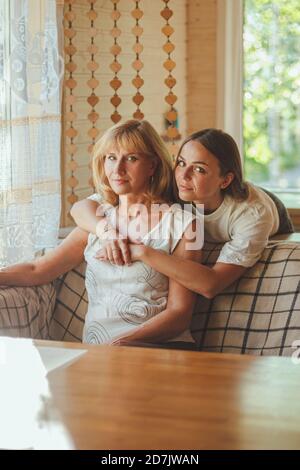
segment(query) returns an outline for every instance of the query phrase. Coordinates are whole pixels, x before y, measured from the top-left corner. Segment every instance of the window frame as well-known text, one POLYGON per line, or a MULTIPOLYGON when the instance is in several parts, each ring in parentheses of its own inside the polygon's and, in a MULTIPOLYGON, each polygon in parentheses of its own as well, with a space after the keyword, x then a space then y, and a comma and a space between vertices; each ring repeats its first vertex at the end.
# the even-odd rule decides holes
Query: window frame
MULTIPOLYGON (((233 136, 238 145, 241 155, 243 155, 243 47, 244 0, 217 0, 217 127, 221 128, 233 136), (240 119, 236 118, 240 115, 240 119)), ((287 207, 295 226, 296 230, 300 231, 300 207, 287 207)), ((280 192, 291 194, 296 191, 288 188, 279 192, 275 187, 272 191, 280 197, 280 192)))

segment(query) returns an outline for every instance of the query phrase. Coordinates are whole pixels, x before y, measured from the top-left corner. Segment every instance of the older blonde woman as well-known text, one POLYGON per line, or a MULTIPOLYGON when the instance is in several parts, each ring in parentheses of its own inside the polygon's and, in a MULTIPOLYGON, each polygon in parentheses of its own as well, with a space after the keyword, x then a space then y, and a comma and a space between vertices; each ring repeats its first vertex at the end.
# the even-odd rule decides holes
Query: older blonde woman
MULTIPOLYGON (((171 341, 184 341, 192 344, 193 340, 188 330, 195 300, 195 294, 142 262, 138 262, 131 265, 114 265, 108 262, 99 263, 95 257, 102 244, 96 235, 77 228, 54 251, 35 261, 6 268, 0 272, 0 285, 28 286, 41 284, 49 282, 78 264, 85 258, 87 263, 86 280, 89 303, 82 340, 92 343, 120 344, 130 342, 153 343, 171 341)), ((195 218, 191 213, 183 215, 182 208, 171 206, 172 170, 171 159, 160 137, 148 122, 132 120, 112 127, 104 134, 95 146, 93 169, 95 184, 99 194, 99 198, 106 207, 105 216, 101 219, 102 229, 105 233, 105 223, 134 242, 138 239, 148 246, 179 257, 197 261, 197 251, 186 249, 186 244, 190 242, 195 218), (152 211, 153 206, 161 209, 152 211)))

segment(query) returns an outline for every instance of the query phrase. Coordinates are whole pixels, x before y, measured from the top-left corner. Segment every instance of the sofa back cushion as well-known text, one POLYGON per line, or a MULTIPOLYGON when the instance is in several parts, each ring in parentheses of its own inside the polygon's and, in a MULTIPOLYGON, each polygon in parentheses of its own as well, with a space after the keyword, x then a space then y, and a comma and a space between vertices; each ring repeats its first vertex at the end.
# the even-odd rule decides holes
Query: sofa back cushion
MULTIPOLYGON (((285 242, 276 242, 264 250, 262 257, 253 267, 248 269, 242 277, 235 283, 211 300, 199 296, 191 324, 191 330, 199 350, 261 355, 283 355, 290 356, 293 352, 293 342, 300 339, 300 244, 285 242)), ((88 301, 84 282, 85 262, 65 275, 59 280, 57 287, 57 303, 50 325, 50 338, 57 340, 81 341, 83 327, 88 301)), ((222 245, 218 244, 205 244, 203 251, 204 257, 203 262, 208 265, 213 265, 217 258, 222 245)))
MULTIPOLYGON (((239 280, 213 299, 209 300, 199 296, 192 322, 191 329, 199 350, 260 355, 283 355, 290 356, 294 350, 292 346, 294 341, 300 340, 300 244, 283 242, 275 242, 265 249, 261 258, 253 267, 249 268, 239 280)), ((204 263, 208 265, 214 264, 222 245, 212 244, 206 244, 204 248, 204 263)))

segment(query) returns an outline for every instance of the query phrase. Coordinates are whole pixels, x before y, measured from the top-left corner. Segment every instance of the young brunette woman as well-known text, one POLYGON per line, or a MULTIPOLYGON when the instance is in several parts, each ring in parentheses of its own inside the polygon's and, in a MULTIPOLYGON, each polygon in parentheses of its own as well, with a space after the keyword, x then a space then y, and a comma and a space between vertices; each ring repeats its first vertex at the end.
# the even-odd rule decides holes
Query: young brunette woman
MULTIPOLYGON (((212 298, 240 277, 246 269, 257 262, 268 242, 270 236, 280 233, 288 233, 294 231, 286 210, 281 201, 272 194, 243 180, 241 160, 237 145, 232 137, 223 131, 215 129, 206 129, 190 135, 183 143, 176 159, 174 174, 179 197, 184 203, 189 202, 194 205, 204 204, 205 241, 225 243, 215 264, 210 268, 197 262, 161 252, 143 244, 128 244, 125 239, 120 242, 117 235, 112 232, 112 238, 98 254, 98 258, 102 261, 108 259, 112 262, 119 263, 134 261, 141 261, 187 288, 208 298, 212 298)), ((97 221, 96 212, 97 205, 91 201, 86 200, 78 203, 73 208, 72 214, 77 224, 89 230, 94 230, 97 221)), ((98 236, 104 237, 100 230, 98 236)))
MULTIPOLYGON (((103 245, 97 236, 77 228, 54 251, 30 263, 16 265, 3 269, 0 273, 0 285, 25 286, 43 284, 49 282, 78 264, 85 258, 87 263, 86 284, 89 300, 82 341, 93 343, 123 344, 140 342, 145 343, 174 342, 189 342, 192 346, 193 340, 188 330, 196 295, 182 285, 172 280, 142 262, 137 262, 130 265, 114 265, 110 263, 99 263, 95 256, 103 245)), ((197 253, 184 249, 194 225, 194 217, 191 213, 182 218, 183 212, 180 207, 171 207, 172 168, 171 159, 162 141, 151 125, 146 121, 131 120, 123 124, 118 124, 107 131, 96 144, 94 153, 93 170, 95 185, 106 208, 106 216, 102 219, 104 232, 106 220, 116 221, 116 231, 126 234, 130 242, 137 242, 136 238, 137 226, 140 241, 151 249, 191 260, 197 261, 197 253), (153 203, 164 204, 164 209, 150 214, 150 209, 153 203)))

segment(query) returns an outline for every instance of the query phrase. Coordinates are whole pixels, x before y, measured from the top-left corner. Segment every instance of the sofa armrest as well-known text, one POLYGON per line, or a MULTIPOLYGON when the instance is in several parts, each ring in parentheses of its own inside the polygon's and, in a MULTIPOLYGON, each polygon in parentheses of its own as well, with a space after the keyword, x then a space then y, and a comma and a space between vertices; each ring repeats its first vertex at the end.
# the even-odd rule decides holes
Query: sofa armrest
POLYGON ((53 282, 45 285, 26 287, 0 287, 0 336, 20 337, 38 339, 49 339, 49 328, 55 305, 56 293, 53 282))

